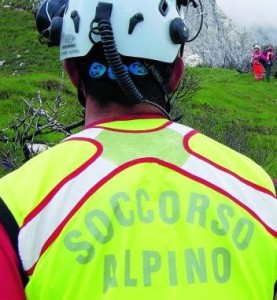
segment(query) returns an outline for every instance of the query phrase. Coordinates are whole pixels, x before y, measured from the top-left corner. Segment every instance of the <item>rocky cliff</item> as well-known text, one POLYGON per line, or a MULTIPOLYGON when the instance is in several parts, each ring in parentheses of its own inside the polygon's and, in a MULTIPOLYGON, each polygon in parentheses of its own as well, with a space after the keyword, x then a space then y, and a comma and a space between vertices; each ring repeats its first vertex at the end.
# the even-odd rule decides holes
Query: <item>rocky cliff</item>
POLYGON ((231 19, 226 16, 218 6, 215 0, 202 0, 204 11, 204 20, 201 32, 197 38, 192 42, 185 45, 184 57, 188 65, 195 66, 201 64, 213 67, 231 67, 242 68, 246 63, 250 61, 251 54, 253 47, 257 42, 256 38, 250 33, 241 31, 231 19))

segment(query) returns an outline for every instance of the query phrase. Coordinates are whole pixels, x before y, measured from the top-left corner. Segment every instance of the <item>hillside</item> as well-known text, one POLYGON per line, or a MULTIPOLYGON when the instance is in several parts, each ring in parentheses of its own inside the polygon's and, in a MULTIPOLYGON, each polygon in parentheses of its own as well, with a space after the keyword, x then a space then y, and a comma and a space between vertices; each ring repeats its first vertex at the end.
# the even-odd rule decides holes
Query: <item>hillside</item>
POLYGON ((252 73, 246 73, 240 74, 236 70, 209 68, 196 68, 195 71, 200 78, 201 84, 201 89, 185 107, 187 120, 182 121, 189 124, 210 136, 228 145, 232 148, 252 158, 266 169, 273 176, 277 178, 277 80, 272 77, 271 82, 262 81, 258 82, 254 81, 252 73))
POLYGON ((189 43, 185 47, 185 52, 187 56, 186 60, 190 65, 194 65, 195 56, 197 61, 211 67, 235 67, 240 68, 245 65, 246 60, 249 64, 253 45, 258 43, 255 37, 250 33, 244 30, 241 30, 218 6, 216 0, 212 0, 206 1, 202 1, 203 5, 204 17, 202 30, 197 39, 189 43), (194 53, 192 61, 191 57, 191 53, 194 53))
MULTIPOLYGON (((201 68, 189 69, 199 76, 201 88, 191 100, 185 100, 181 103, 184 116, 183 122, 217 139, 226 143, 237 150, 246 154, 264 166, 272 176, 277 177, 277 123, 276 118, 277 108, 277 80, 272 79, 270 83, 264 82, 255 82, 251 73, 240 74, 235 70, 201 68)), ((29 1, 18 1, 12 0, 8 6, 4 1, 0 3, 0 29, 1 33, 0 54, 0 107, 1 113, 0 128, 6 128, 16 114, 21 112, 24 106, 24 100, 34 99, 39 95, 45 101, 52 101, 58 95, 66 101, 67 111, 64 117, 66 122, 80 120, 81 110, 76 100, 76 93, 63 73, 57 48, 50 48, 39 43, 32 10, 32 6, 29 1)), ((48 138, 57 141, 64 137, 61 135, 48 138)), ((0 169, 0 176, 6 172, 0 169)))

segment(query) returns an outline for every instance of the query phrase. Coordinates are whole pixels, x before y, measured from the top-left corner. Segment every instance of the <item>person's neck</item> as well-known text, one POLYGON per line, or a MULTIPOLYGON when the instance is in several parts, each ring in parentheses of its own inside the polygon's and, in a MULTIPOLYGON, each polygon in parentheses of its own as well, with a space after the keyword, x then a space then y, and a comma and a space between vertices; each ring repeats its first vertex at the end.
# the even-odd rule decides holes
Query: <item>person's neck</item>
POLYGON ((151 114, 162 114, 160 110, 157 108, 149 104, 145 103, 143 103, 131 106, 132 107, 127 107, 120 105, 116 103, 112 103, 104 107, 99 106, 95 101, 87 101, 85 117, 85 126, 98 121, 102 119, 120 117, 126 115, 137 115, 142 114, 140 115, 151 114))

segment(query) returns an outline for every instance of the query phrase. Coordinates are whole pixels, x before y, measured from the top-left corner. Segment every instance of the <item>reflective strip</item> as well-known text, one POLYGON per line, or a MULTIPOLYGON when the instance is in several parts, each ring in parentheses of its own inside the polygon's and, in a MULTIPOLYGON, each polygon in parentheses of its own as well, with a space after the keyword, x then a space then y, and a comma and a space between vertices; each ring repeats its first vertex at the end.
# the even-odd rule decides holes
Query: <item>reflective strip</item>
POLYGON ((179 133, 184 136, 185 136, 191 132, 195 131, 195 130, 189 127, 176 123, 171 123, 167 128, 171 129, 179 133))
MULTIPOLYGON (((277 233, 277 224, 276 220, 277 212, 277 200, 272 196, 256 189, 255 188, 240 181, 230 174, 221 170, 206 162, 194 156, 190 156, 189 158, 182 167, 182 169, 208 182, 213 186, 217 186, 219 190, 223 190, 234 198, 238 202, 240 203, 267 227, 274 232, 275 236, 277 233)), ((187 134, 196 130, 173 123, 169 127, 185 136, 187 134)))
POLYGON ((117 166, 100 157, 93 163, 93 167, 90 166, 71 180, 65 183, 63 187, 57 192, 43 210, 38 214, 20 230, 19 239, 19 251, 22 261, 25 270, 30 270, 36 263, 40 256, 44 245, 54 232, 80 200, 90 189, 113 170, 117 167, 117 166), (28 243, 28 240, 33 242, 28 243))
POLYGON ((249 210, 254 214, 256 218, 260 219, 264 224, 277 234, 277 224, 276 220, 277 212, 277 200, 273 197, 263 192, 256 189, 255 188, 240 181, 230 174, 219 169, 213 166, 208 163, 197 158, 192 155, 185 163, 182 167, 184 170, 200 178, 201 178, 229 194, 249 210))
POLYGON ((73 140, 77 138, 83 138, 94 139, 105 129, 101 128, 89 128, 80 132, 73 135, 74 136, 69 136, 68 138, 64 139, 64 141, 73 140))

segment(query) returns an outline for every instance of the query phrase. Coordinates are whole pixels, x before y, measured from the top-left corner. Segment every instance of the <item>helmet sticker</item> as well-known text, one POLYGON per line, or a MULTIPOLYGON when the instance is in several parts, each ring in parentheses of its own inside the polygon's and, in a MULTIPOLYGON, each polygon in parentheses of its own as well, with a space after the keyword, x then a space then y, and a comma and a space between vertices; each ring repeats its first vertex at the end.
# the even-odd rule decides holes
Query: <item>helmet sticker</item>
MULTIPOLYGON (((92 79, 108 78, 112 80, 116 80, 116 79, 115 75, 110 67, 108 67, 101 63, 97 62, 93 62, 90 67, 89 70, 89 74, 92 79)), ((123 66, 124 70, 128 72, 132 75, 140 77, 147 76, 149 72, 146 66, 141 63, 141 62, 137 61, 132 63, 128 66, 124 63, 123 66)))
POLYGON ((140 76, 144 76, 148 74, 148 70, 142 63, 137 61, 138 62, 135 62, 130 65, 129 66, 129 71, 134 75, 140 76))
POLYGON ((90 66, 89 73, 90 77, 94 79, 100 78, 101 77, 105 74, 106 70, 106 67, 102 64, 95 62, 90 66))

